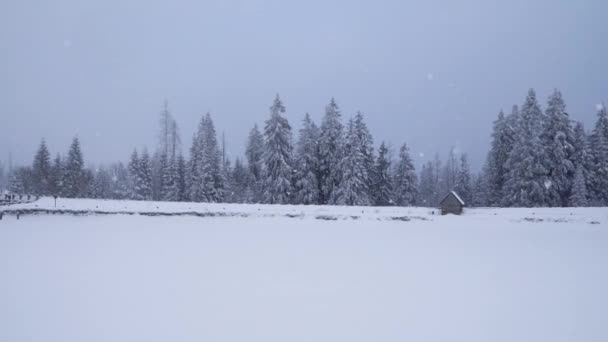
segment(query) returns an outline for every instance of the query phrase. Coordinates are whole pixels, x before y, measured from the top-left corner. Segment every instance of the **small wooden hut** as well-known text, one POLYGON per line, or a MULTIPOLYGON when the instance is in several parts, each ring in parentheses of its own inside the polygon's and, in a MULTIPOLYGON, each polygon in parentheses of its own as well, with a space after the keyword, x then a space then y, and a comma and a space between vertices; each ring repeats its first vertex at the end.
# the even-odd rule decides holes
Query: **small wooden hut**
POLYGON ((455 191, 450 191, 446 197, 440 202, 441 212, 442 215, 451 214, 460 215, 463 213, 463 209, 465 204, 464 202, 458 195, 455 191))

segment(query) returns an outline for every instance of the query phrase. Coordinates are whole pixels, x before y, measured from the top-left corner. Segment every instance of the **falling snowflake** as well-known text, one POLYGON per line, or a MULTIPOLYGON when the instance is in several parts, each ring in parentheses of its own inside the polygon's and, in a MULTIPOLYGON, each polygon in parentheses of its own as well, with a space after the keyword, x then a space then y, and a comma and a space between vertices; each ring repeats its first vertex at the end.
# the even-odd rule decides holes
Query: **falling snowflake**
POLYGON ((596 106, 596 110, 598 111, 602 111, 600 110, 604 109, 604 105, 602 104, 597 104, 596 106))
POLYGON ((432 81, 434 79, 434 75, 432 73, 428 73, 427 75, 427 79, 428 81, 432 81))
POLYGON ((68 39, 65 39, 63 43, 63 46, 66 48, 70 48, 72 45, 72 41, 68 39))
POLYGON ((552 181, 550 180, 546 180, 544 183, 545 188, 548 189, 552 186, 552 181))
POLYGON ((422 152, 420 152, 419 155, 420 158, 423 158, 424 157, 424 153, 422 152))

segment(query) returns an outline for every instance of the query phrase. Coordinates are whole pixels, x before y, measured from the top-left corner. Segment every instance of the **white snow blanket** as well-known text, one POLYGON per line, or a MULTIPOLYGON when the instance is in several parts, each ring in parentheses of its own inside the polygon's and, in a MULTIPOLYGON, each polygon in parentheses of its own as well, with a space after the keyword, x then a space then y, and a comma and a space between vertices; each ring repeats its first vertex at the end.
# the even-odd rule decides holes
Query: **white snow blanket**
MULTIPOLYGON (((58 210, 153 212, 230 212, 244 215, 207 216, 83 215, 5 215, 0 222, 0 341, 92 341, 216 341, 305 342, 449 341, 483 342, 492 341, 608 341, 608 210, 604 208, 562 209, 468 209, 463 216, 436 216, 427 208, 359 208, 133 202, 132 201, 58 200, 58 210), (403 222, 392 217, 423 217, 403 222), (336 220, 317 219, 319 215, 336 216, 336 220)), ((54 210, 52 200, 45 199, 33 204, 11 206, 11 210, 39 209, 54 210)))

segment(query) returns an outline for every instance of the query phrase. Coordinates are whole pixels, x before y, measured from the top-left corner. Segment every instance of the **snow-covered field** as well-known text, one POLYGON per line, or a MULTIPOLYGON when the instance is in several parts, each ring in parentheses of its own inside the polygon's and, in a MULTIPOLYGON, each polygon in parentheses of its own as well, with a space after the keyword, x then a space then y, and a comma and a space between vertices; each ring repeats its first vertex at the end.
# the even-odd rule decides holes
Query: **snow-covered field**
POLYGON ((6 215, 0 222, 0 341, 406 341, 608 341, 608 208, 557 209, 471 209, 463 216, 436 216, 427 208, 362 208, 131 202, 59 199, 57 209, 50 198, 35 203, 4 207, 0 210, 70 210, 76 213, 120 211, 145 215, 22 215, 18 221, 14 215, 6 215), (147 216, 153 213, 178 213, 182 216, 147 216))

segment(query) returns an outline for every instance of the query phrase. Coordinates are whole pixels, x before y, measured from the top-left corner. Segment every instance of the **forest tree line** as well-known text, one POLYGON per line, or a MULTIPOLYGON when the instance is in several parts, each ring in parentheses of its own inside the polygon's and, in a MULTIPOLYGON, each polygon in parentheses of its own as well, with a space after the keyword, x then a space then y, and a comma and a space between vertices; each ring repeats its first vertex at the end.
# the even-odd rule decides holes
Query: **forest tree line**
POLYGON ((66 155, 52 157, 43 138, 31 165, 5 170, 0 164, 0 187, 15 193, 83 198, 242 203, 401 206, 435 206, 452 189, 470 206, 531 207, 608 206, 608 116, 605 106, 599 106, 595 127, 588 134, 581 123, 570 118, 561 94, 557 89, 551 94, 543 111, 532 88, 520 108, 516 104, 508 114, 500 112, 493 126, 492 141, 483 169, 477 175, 471 172, 466 153, 457 153, 453 147, 443 161, 437 153, 434 159, 424 164, 419 173, 415 170, 408 146, 404 142, 394 154, 385 141, 376 148, 361 112, 344 121, 339 106, 332 98, 319 125, 307 114, 303 118, 294 143, 294 132, 285 115, 286 108, 277 94, 270 109, 270 114, 263 127, 254 126, 248 135, 244 157, 230 161, 224 152, 224 144, 219 142, 211 115, 207 112, 200 120, 186 156, 182 152, 182 143, 177 125, 166 102, 160 114, 158 147, 151 153, 146 149, 132 151, 128 164, 120 162, 94 168, 86 167, 78 138, 74 139, 66 155))

